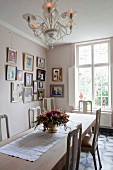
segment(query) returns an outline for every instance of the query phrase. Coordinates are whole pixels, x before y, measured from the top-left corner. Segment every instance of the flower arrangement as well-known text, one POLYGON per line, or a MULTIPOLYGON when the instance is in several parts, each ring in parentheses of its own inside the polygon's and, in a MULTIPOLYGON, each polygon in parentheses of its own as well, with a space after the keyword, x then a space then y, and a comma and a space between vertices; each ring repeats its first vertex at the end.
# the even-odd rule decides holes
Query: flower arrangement
POLYGON ((46 131, 50 126, 57 125, 58 126, 62 124, 65 126, 67 125, 65 124, 69 121, 68 117, 69 119, 69 115, 66 114, 61 111, 52 110, 52 111, 45 112, 41 114, 38 116, 37 117, 35 122, 36 124, 35 128, 36 127, 42 123, 43 123, 44 127, 44 130, 42 131, 46 131))

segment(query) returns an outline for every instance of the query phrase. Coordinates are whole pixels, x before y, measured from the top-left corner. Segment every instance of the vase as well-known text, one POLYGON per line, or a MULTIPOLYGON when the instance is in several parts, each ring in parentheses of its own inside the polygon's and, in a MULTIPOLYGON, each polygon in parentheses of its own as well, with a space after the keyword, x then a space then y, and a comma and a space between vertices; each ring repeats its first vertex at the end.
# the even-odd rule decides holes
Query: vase
POLYGON ((48 128, 48 132, 51 133, 56 133, 57 131, 57 125, 49 125, 48 128))

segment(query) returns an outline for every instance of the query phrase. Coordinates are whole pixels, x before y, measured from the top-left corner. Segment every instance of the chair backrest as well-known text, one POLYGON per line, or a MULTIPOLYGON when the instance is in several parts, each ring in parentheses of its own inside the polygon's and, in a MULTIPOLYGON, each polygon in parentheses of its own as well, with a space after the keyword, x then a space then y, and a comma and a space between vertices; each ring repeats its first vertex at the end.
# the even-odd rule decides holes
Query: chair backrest
POLYGON ((93 146, 95 147, 98 141, 98 137, 100 124, 101 110, 102 109, 100 109, 96 111, 96 123, 94 129, 94 133, 93 146))
POLYGON ((55 110, 55 102, 53 97, 49 98, 43 98, 43 109, 47 111, 55 110))
POLYGON ((29 124, 29 128, 31 128, 35 126, 34 120, 35 121, 37 116, 41 114, 41 110, 40 106, 38 106, 34 108, 29 108, 28 113, 29 124))
POLYGON ((87 113, 92 113, 92 101, 88 100, 88 101, 83 100, 79 100, 79 111, 81 111, 81 104, 82 106, 82 112, 86 114, 87 113), (88 105, 90 105, 89 111, 88 109, 88 105))
POLYGON ((0 141, 2 141, 2 130, 1 123, 2 125, 2 120, 5 119, 6 129, 7 138, 11 137, 10 136, 9 131, 8 120, 8 116, 6 114, 2 114, 1 116, 0 114, 0 141))
POLYGON ((81 151, 81 144, 82 128, 82 124, 77 125, 77 128, 72 131, 71 130, 68 134, 67 141, 67 146, 66 161, 66 165, 65 170, 78 170, 79 168, 80 153, 81 151))

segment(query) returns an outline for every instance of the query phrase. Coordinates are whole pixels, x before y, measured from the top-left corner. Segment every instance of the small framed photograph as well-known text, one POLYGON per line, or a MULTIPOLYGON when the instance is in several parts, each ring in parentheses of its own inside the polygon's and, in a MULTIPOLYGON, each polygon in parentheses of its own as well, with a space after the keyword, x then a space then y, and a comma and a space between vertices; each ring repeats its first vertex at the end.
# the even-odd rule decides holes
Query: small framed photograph
POLYGON ((38 81, 34 80, 33 83, 33 94, 37 94, 38 92, 38 81))
POLYGON ((46 71, 45 70, 37 69, 37 80, 41 81, 45 81, 45 75, 46 71))
POLYGON ((22 102, 23 100, 23 83, 12 82, 11 85, 11 102, 14 102, 12 103, 17 102, 22 102))
POLYGON ((43 83, 44 82, 40 81, 38 83, 38 88, 43 88, 43 83))
POLYGON ((62 68, 52 68, 52 81, 59 82, 63 81, 62 80, 62 68))
POLYGON ((23 67, 25 71, 33 71, 34 61, 34 56, 26 53, 24 53, 24 60, 23 65, 24 63, 23 67))
POLYGON ((31 73, 24 73, 25 77, 24 81, 25 80, 24 82, 25 86, 32 86, 33 84, 33 74, 31 73))
POLYGON ((21 70, 17 69, 17 80, 19 81, 23 81, 23 70, 21 70))
POLYGON ((17 76, 17 67, 16 66, 6 65, 6 80, 13 81, 15 81, 17 76))
POLYGON ((37 56, 36 65, 38 67, 44 69, 45 67, 45 59, 38 57, 37 56))
POLYGON ((24 92, 23 99, 24 103, 32 102, 32 97, 33 91, 32 87, 26 87, 24 88, 24 92))
POLYGON ((64 85, 59 84, 61 85, 56 84, 58 85, 50 85, 50 96, 53 97, 64 97, 64 85))
POLYGON ((12 64, 16 64, 17 62, 17 51, 11 48, 7 48, 7 62, 11 63, 12 64))
POLYGON ((38 91, 38 100, 43 100, 43 99, 45 96, 45 90, 43 89, 39 90, 38 91))
POLYGON ((37 101, 38 99, 38 95, 37 94, 33 94, 33 101, 37 101))

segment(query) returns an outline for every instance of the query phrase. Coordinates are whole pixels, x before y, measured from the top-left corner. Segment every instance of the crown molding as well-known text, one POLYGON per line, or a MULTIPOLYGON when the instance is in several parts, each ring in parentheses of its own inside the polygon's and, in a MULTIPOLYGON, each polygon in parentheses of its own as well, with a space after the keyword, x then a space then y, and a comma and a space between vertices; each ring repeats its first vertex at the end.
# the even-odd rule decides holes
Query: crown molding
POLYGON ((0 25, 18 34, 24 37, 25 38, 26 38, 34 42, 39 45, 44 46, 42 47, 48 48, 44 43, 37 39, 21 31, 15 27, 7 23, 2 20, 0 20, 0 25))

